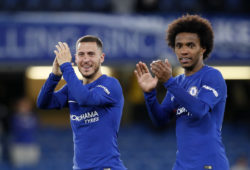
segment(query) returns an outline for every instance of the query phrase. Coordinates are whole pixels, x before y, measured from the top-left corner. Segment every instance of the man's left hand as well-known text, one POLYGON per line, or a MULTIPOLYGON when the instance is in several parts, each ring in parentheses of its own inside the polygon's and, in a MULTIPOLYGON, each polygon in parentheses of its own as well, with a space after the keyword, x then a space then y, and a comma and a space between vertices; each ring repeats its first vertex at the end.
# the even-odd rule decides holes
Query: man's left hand
POLYGON ((67 62, 71 62, 72 58, 70 50, 67 44, 68 43, 63 42, 65 43, 59 42, 56 46, 57 50, 54 50, 54 52, 56 55, 57 61, 59 65, 61 65, 67 62))
POLYGON ((166 59, 165 62, 160 60, 154 61, 150 64, 151 68, 151 69, 154 74, 158 79, 159 81, 164 83, 168 81, 172 75, 172 67, 170 63, 169 64, 168 59, 166 59))

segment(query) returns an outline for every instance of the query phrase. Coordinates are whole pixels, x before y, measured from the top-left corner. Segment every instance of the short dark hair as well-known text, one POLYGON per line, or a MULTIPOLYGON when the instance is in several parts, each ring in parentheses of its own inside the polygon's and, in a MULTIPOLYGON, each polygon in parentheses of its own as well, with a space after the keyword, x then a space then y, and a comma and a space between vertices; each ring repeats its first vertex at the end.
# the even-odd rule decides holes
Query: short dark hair
POLYGON ((78 44, 82 42, 96 42, 98 48, 99 47, 101 50, 102 52, 103 44, 101 40, 101 39, 96 36, 91 35, 87 35, 85 36, 84 36, 78 39, 76 43, 76 49, 78 45, 78 44))
POLYGON ((192 15, 186 14, 172 22, 168 27, 167 31, 167 35, 166 39, 169 47, 170 46, 173 50, 175 47, 175 39, 177 34, 184 32, 192 33, 196 33, 200 39, 200 43, 201 47, 206 49, 205 53, 204 51, 203 59, 206 59, 209 55, 213 48, 213 42, 214 36, 212 27, 210 22, 206 19, 198 15, 192 15))

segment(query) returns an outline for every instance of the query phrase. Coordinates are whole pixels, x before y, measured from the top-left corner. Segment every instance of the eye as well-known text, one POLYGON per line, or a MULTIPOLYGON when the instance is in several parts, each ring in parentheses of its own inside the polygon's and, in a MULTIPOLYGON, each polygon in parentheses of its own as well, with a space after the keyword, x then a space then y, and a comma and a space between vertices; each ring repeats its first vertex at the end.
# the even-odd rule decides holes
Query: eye
POLYGON ((96 54, 93 52, 88 52, 89 57, 90 56, 94 56, 96 54))
POLYGON ((85 54, 81 52, 79 53, 78 54, 79 57, 83 57, 84 55, 85 54))
POLYGON ((180 49, 182 45, 179 43, 178 42, 175 46, 175 48, 180 49))
POLYGON ((186 45, 190 48, 196 47, 195 46, 195 44, 193 43, 189 43, 186 45))

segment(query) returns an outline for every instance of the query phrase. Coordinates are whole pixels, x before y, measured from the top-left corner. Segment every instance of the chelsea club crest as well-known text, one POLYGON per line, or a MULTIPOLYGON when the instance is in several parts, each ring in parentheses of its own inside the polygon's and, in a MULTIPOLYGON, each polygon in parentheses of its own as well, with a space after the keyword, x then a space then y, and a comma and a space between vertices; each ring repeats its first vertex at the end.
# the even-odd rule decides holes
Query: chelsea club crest
POLYGON ((189 91, 190 95, 195 96, 197 96, 198 92, 198 90, 196 86, 191 86, 193 87, 189 88, 188 93, 189 91))

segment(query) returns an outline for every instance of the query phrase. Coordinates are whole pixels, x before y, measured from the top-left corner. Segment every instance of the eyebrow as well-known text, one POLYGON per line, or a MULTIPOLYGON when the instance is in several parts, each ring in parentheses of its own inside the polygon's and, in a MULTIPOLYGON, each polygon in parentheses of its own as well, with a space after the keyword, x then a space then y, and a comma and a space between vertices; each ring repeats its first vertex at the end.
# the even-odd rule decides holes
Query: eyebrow
POLYGON ((195 42, 193 41, 190 41, 186 42, 175 42, 175 44, 195 44, 195 42))
POLYGON ((89 54, 95 54, 95 52, 93 51, 88 51, 86 52, 80 51, 76 53, 79 54, 86 54, 84 53, 89 54))

